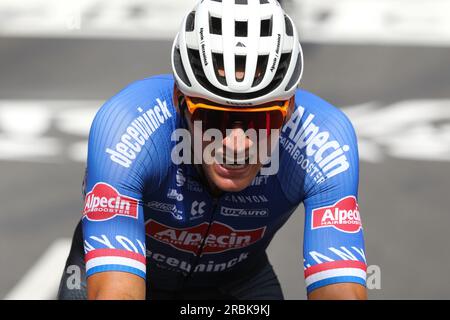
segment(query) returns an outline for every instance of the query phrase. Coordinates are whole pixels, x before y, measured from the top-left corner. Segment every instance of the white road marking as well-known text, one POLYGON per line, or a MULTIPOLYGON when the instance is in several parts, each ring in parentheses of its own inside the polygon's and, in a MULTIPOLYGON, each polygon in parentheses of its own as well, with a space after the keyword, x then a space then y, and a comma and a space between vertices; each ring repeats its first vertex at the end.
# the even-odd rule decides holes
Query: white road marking
POLYGON ((6 132, 8 132, 17 137, 18 136, 25 137, 38 136, 47 131, 50 127, 50 112, 44 105, 37 102, 31 104, 26 102, 18 101, 11 101, 7 103, 8 108, 2 108, 0 104, 0 127, 6 132))
MULTIPOLYGON (((171 0, 159 1, 137 0, 65 0, 1 0, 0 5, 0 35, 6 36, 63 37, 79 37, 165 39, 173 39, 185 14, 195 6, 196 0, 171 0)), ((385 44, 393 45, 450 46, 450 20, 447 15, 450 10, 450 1, 446 0, 427 1, 423 0, 294 0, 287 3, 287 9, 295 20, 303 42, 322 43, 385 44)))
POLYGON ((0 160, 19 160, 29 162, 34 162, 49 163, 55 162, 55 158, 59 156, 63 151, 63 145, 59 139, 50 137, 32 137, 26 138, 20 137, 16 138, 12 138, 8 135, 0 135, 0 160))
POLYGON ((0 5, 0 13, 4 13, 5 18, 0 23, 0 35, 8 36, 67 37, 136 38, 161 38, 166 39, 173 38, 185 14, 196 5, 197 0, 169 0, 161 1, 135 0, 68 0, 64 1, 56 0, 1 0, 0 5))
POLYGON ((64 155, 75 162, 85 162, 87 153, 86 141, 91 124, 98 109, 104 102, 99 100, 53 100, 25 101, 3 100, 0 104, 0 151, 0 160, 9 161, 18 161, 42 163, 51 163, 64 161, 64 155), (59 134, 69 135, 83 140, 67 144, 61 136, 57 138, 48 135, 51 128, 59 134))
POLYGON ((78 142, 73 144, 69 146, 67 153, 69 158, 73 161, 82 163, 86 163, 87 159, 87 154, 88 148, 87 141, 81 141, 83 142, 78 142))
MULTIPOLYGON (((403 101, 386 106, 375 102, 371 102, 355 106, 344 107, 343 110, 350 118, 358 136, 360 160, 374 163, 381 162, 389 157, 426 161, 450 161, 450 100, 412 100, 403 101)), ((41 163, 63 162, 68 160, 85 164, 87 156, 87 140, 90 127, 96 112, 103 102, 95 100, 90 101, 76 100, 58 101, 0 101, 0 161, 19 161, 41 163), (68 135, 72 142, 68 143, 68 135)))
POLYGON ((404 159, 428 161, 450 161, 450 100, 413 100, 400 102, 387 106, 382 106, 374 103, 344 108, 344 112, 348 115, 357 133, 361 159, 372 162, 380 162, 387 156, 404 159))
POLYGON ((64 270, 65 263, 69 253, 71 244, 71 239, 62 238, 55 241, 46 251, 38 261, 6 296, 4 300, 44 300, 55 299, 59 286, 59 282, 64 270))
POLYGON ((87 137, 89 132, 90 127, 97 111, 96 105, 100 106, 103 103, 100 101, 94 101, 92 102, 81 102, 80 106, 75 108, 70 108, 66 110, 62 110, 55 114, 55 125, 58 130, 66 134, 83 137, 87 137))
POLYGON ((450 11, 450 0, 435 0, 431 1, 417 0, 312 0, 295 1, 294 17, 298 23, 299 30, 304 41, 324 43, 408 45, 431 46, 450 46, 450 21, 447 16, 450 11))

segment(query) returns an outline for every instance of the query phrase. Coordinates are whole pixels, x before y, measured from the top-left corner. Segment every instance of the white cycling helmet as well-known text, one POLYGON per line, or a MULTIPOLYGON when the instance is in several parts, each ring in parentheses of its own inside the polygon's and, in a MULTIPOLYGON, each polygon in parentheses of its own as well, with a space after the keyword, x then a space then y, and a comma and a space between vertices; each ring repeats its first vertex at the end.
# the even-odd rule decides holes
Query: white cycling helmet
POLYGON ((273 101, 286 100, 293 96, 301 78, 303 67, 303 56, 296 29, 292 19, 284 12, 277 0, 201 0, 191 13, 187 14, 172 46, 172 66, 178 88, 186 96, 203 98, 221 104, 246 107, 273 101))

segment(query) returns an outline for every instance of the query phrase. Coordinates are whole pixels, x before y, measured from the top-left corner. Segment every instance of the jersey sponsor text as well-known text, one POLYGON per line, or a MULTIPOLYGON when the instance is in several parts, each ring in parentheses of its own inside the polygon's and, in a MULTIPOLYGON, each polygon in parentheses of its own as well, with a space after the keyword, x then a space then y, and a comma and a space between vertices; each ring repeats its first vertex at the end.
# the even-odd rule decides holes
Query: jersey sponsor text
POLYGON ((151 219, 146 225, 146 232, 148 236, 156 240, 167 244, 179 250, 192 253, 195 255, 220 253, 225 251, 247 247, 261 239, 264 235, 266 227, 249 230, 236 230, 225 224, 215 221, 210 226, 206 221, 194 227, 180 229, 167 226, 151 219), (205 245, 201 248, 202 243, 205 245), (206 234, 206 239, 203 238, 206 234))
POLYGON ((162 101, 158 98, 157 101, 158 104, 144 112, 141 108, 137 108, 141 115, 134 119, 126 129, 120 140, 113 149, 109 148, 106 149, 106 153, 110 154, 110 159, 114 162, 128 169, 141 151, 146 142, 153 133, 172 116, 167 106, 166 100, 162 101))
POLYGON ((335 140, 330 141, 330 133, 321 129, 313 121, 315 115, 311 113, 304 120, 305 110, 302 106, 298 106, 290 119, 283 128, 281 132, 285 133, 289 128, 289 133, 288 137, 282 137, 280 143, 290 155, 317 183, 321 183, 328 179, 346 171, 350 166, 345 153, 351 149, 348 145, 341 146, 339 142, 335 140))
POLYGON ((325 227, 333 227, 340 231, 351 233, 358 232, 362 227, 358 204, 354 196, 349 196, 344 198, 343 198, 331 206, 314 209, 312 212, 312 230, 325 227))
POLYGON ((92 221, 102 221, 110 219, 116 216, 124 216, 137 219, 138 215, 138 200, 127 196, 121 195, 115 188, 108 184, 104 183, 97 183, 91 191, 85 196, 85 204, 83 212, 83 216, 92 221))
POLYGON ((246 217, 267 217, 269 213, 269 210, 265 208, 261 209, 251 209, 237 208, 221 207, 221 209, 220 213, 225 216, 246 217))

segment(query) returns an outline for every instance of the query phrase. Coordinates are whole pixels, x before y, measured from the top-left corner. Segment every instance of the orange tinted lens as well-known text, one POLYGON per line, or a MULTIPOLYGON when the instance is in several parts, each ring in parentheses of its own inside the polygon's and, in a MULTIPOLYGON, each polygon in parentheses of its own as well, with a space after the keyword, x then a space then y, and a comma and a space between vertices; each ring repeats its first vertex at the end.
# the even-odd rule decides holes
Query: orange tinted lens
POLYGON ((219 111, 236 112, 252 113, 261 112, 272 111, 276 110, 281 112, 283 116, 286 115, 289 105, 289 100, 281 101, 275 101, 259 105, 255 105, 250 107, 240 107, 217 104, 200 98, 192 98, 186 97, 186 100, 189 112, 192 114, 196 110, 200 108, 203 109, 210 109, 219 111))
POLYGON ((223 133, 226 129, 230 129, 234 127, 238 124, 245 130, 250 129, 254 129, 258 131, 262 129, 268 130, 273 129, 279 129, 283 125, 284 119, 283 113, 279 110, 255 112, 237 112, 223 111, 201 108, 197 108, 192 115, 192 121, 201 121, 202 123, 203 130, 205 130, 213 128, 221 130, 223 133))

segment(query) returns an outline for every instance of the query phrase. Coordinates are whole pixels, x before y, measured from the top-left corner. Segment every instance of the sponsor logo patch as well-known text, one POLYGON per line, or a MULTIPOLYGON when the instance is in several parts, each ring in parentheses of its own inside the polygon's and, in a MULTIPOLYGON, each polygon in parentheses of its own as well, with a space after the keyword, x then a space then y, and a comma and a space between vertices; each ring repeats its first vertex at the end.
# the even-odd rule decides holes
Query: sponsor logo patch
POLYGON ((180 211, 177 208, 175 204, 171 204, 163 203, 155 201, 152 201, 148 203, 147 202, 146 206, 157 211, 168 213, 172 214, 173 217, 178 220, 182 220, 183 218, 180 211))
POLYGON ((351 233, 357 233, 362 227, 357 200, 354 196, 349 196, 341 199, 331 206, 314 209, 312 212, 312 230, 327 227, 332 227, 340 231, 351 233))
POLYGON ((186 180, 186 179, 181 168, 178 168, 176 174, 176 184, 178 187, 182 187, 185 184, 186 180))
POLYGON ((191 209, 191 216, 194 217, 201 217, 205 212, 204 208, 206 205, 207 204, 203 201, 199 202, 198 201, 194 201, 192 204, 191 209))
POLYGON ((167 196, 167 198, 179 201, 183 201, 184 197, 183 194, 179 193, 178 192, 176 189, 168 189, 167 196))
POLYGON ((350 167, 350 163, 348 160, 347 155, 351 148, 349 144, 344 144, 334 139, 333 134, 323 128, 317 125, 318 121, 313 121, 317 115, 310 113, 306 116, 306 110, 303 106, 298 106, 291 117, 282 130, 283 135, 280 139, 280 144, 291 157, 317 184, 321 184, 328 179, 347 171, 350 167))
POLYGON ((268 216, 270 210, 266 209, 247 209, 237 208, 221 207, 221 209, 220 213, 225 216, 246 217, 264 217, 268 216))
POLYGON ((224 199, 227 201, 235 203, 245 203, 243 204, 252 203, 264 203, 269 202, 268 198, 264 195, 226 195, 224 199))
POLYGON ((97 183, 89 193, 88 192, 85 198, 85 204, 83 212, 83 217, 93 221, 101 221, 108 220, 116 216, 124 216, 136 219, 138 218, 138 200, 127 196, 122 195, 112 186, 106 183, 97 183))
POLYGON ((179 250, 191 253, 195 255, 199 254, 200 247, 204 240, 204 245, 201 254, 212 254, 224 252, 230 250, 243 248, 255 243, 263 237, 265 232, 266 227, 248 230, 235 230, 229 226, 216 221, 212 223, 209 228, 209 232, 205 239, 202 239, 208 231, 209 224, 205 222, 193 227, 187 228, 173 228, 160 223, 154 220, 149 220, 146 226, 146 234, 150 237, 158 241, 169 245, 179 250))

